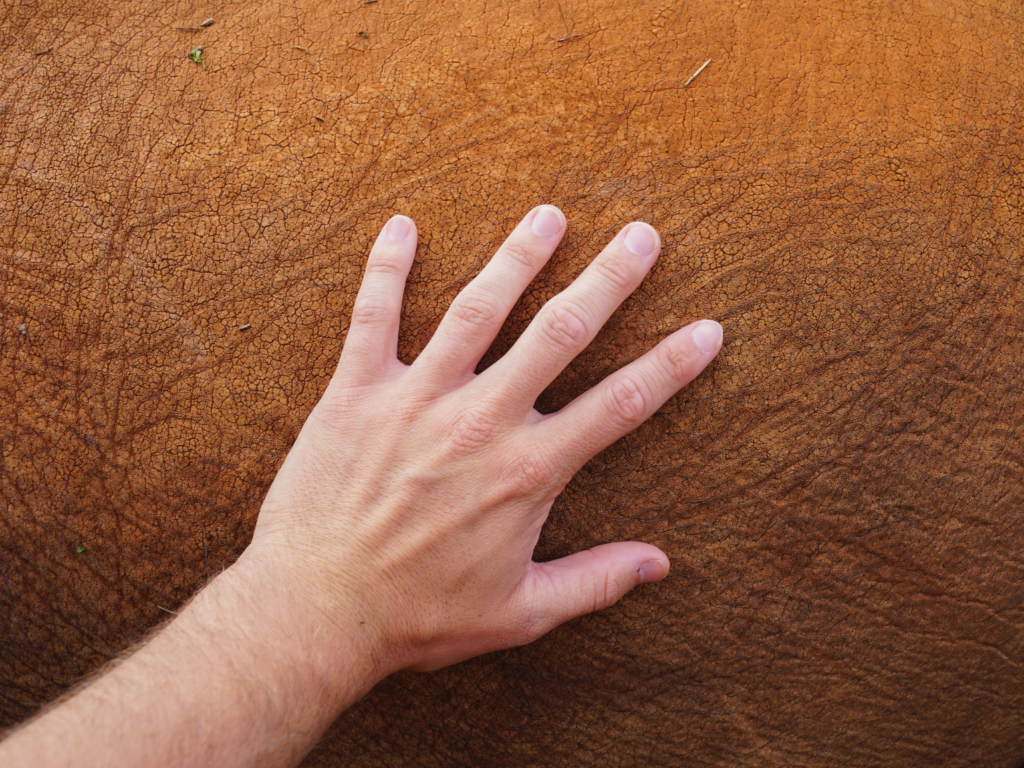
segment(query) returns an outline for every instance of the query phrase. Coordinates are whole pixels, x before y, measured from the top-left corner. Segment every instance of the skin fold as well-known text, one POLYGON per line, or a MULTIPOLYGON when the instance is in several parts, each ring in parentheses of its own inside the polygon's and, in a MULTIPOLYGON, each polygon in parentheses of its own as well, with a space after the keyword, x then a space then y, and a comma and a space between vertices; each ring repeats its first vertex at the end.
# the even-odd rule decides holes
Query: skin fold
POLYGON ((456 298, 431 342, 410 367, 396 358, 402 297, 418 239, 412 219, 397 215, 388 222, 371 251, 340 361, 326 392, 305 424, 261 508, 252 542, 239 560, 210 584, 164 630, 105 674, 0 743, 0 758, 5 766, 284 766, 298 763, 335 718, 387 675, 403 669, 430 671, 491 651, 530 643, 570 618, 609 607, 634 586, 666 577, 669 559, 655 546, 632 541, 606 544, 553 561, 536 563, 532 555, 553 502, 577 470, 600 450, 640 425, 711 362, 722 345, 722 326, 709 319, 690 324, 556 413, 541 415, 532 407, 542 390, 589 344, 616 307, 634 291, 656 261, 661 242, 647 223, 628 224, 571 286, 547 303, 514 347, 481 375, 474 372, 519 296, 550 257, 565 231, 564 214, 552 205, 532 210, 481 272, 456 298))

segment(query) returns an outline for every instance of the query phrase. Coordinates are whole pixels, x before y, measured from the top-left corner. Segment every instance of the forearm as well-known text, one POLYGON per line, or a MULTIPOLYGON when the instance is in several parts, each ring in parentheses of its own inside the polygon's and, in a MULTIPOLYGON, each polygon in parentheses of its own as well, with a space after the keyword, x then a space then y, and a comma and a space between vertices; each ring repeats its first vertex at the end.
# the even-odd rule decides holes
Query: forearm
POLYGON ((312 610, 298 611, 288 595, 275 588, 272 575, 241 561, 211 582, 175 619, 141 648, 68 700, 25 726, 0 745, 0 764, 7 766, 248 766, 297 764, 342 710, 363 695, 377 681, 356 633, 339 633, 335 622, 327 629, 312 610))

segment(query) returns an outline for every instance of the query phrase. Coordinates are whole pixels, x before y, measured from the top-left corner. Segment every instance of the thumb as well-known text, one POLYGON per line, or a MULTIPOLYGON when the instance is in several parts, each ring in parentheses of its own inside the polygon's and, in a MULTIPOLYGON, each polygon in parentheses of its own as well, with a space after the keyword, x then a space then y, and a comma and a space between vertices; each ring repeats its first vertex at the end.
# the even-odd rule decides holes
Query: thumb
POLYGON ((658 547, 638 542, 619 542, 599 546, 550 562, 532 563, 524 578, 525 611, 531 642, 567 620, 609 607, 629 591, 640 584, 664 579, 669 570, 669 559, 658 547))

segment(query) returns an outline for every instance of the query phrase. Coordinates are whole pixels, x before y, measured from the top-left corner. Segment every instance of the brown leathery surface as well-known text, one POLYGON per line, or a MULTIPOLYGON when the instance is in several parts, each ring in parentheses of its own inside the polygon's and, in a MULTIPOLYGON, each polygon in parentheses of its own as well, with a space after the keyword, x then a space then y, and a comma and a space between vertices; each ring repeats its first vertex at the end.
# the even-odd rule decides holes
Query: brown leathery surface
POLYGON ((552 411, 683 324, 706 315, 724 323, 727 343, 715 364, 641 429, 591 461, 557 502, 538 553, 546 559, 612 539, 641 539, 662 546, 674 562, 670 578, 524 648, 484 657, 433 675, 403 674, 385 682, 341 719, 307 761, 310 766, 1012 766, 1024 759, 1024 393, 1024 289, 1022 285, 1024 13, 1015 0, 928 2, 482 2, 183 2, 14 0, 0 11, 0 726, 13 724, 143 635, 245 548, 263 493, 337 360, 369 242, 391 213, 412 215, 422 234, 403 325, 402 359, 414 360, 453 297, 531 206, 550 201, 567 213, 569 235, 512 316, 488 362, 507 349, 541 304, 569 281, 622 224, 642 218, 660 229, 664 253, 648 279, 537 406, 552 411), (211 16, 216 23, 200 32, 174 31, 211 16), (207 68, 185 57, 198 44, 207 68))

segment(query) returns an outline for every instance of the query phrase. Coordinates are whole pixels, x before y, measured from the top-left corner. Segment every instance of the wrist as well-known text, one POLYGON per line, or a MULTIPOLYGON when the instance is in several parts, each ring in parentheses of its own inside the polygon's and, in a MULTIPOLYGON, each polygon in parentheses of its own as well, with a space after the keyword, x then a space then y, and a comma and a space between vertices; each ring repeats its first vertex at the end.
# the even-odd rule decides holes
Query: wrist
POLYGON ((360 618, 354 604, 343 590, 335 589, 331 594, 321 590, 305 569, 288 564, 286 560, 250 548, 213 583, 247 627, 245 642, 253 656, 266 659, 278 668, 278 674, 284 679, 304 681, 311 691, 320 691, 309 704, 331 713, 331 719, 364 695, 392 670, 383 669, 379 661, 379 640, 374 635, 374 623, 360 618))

